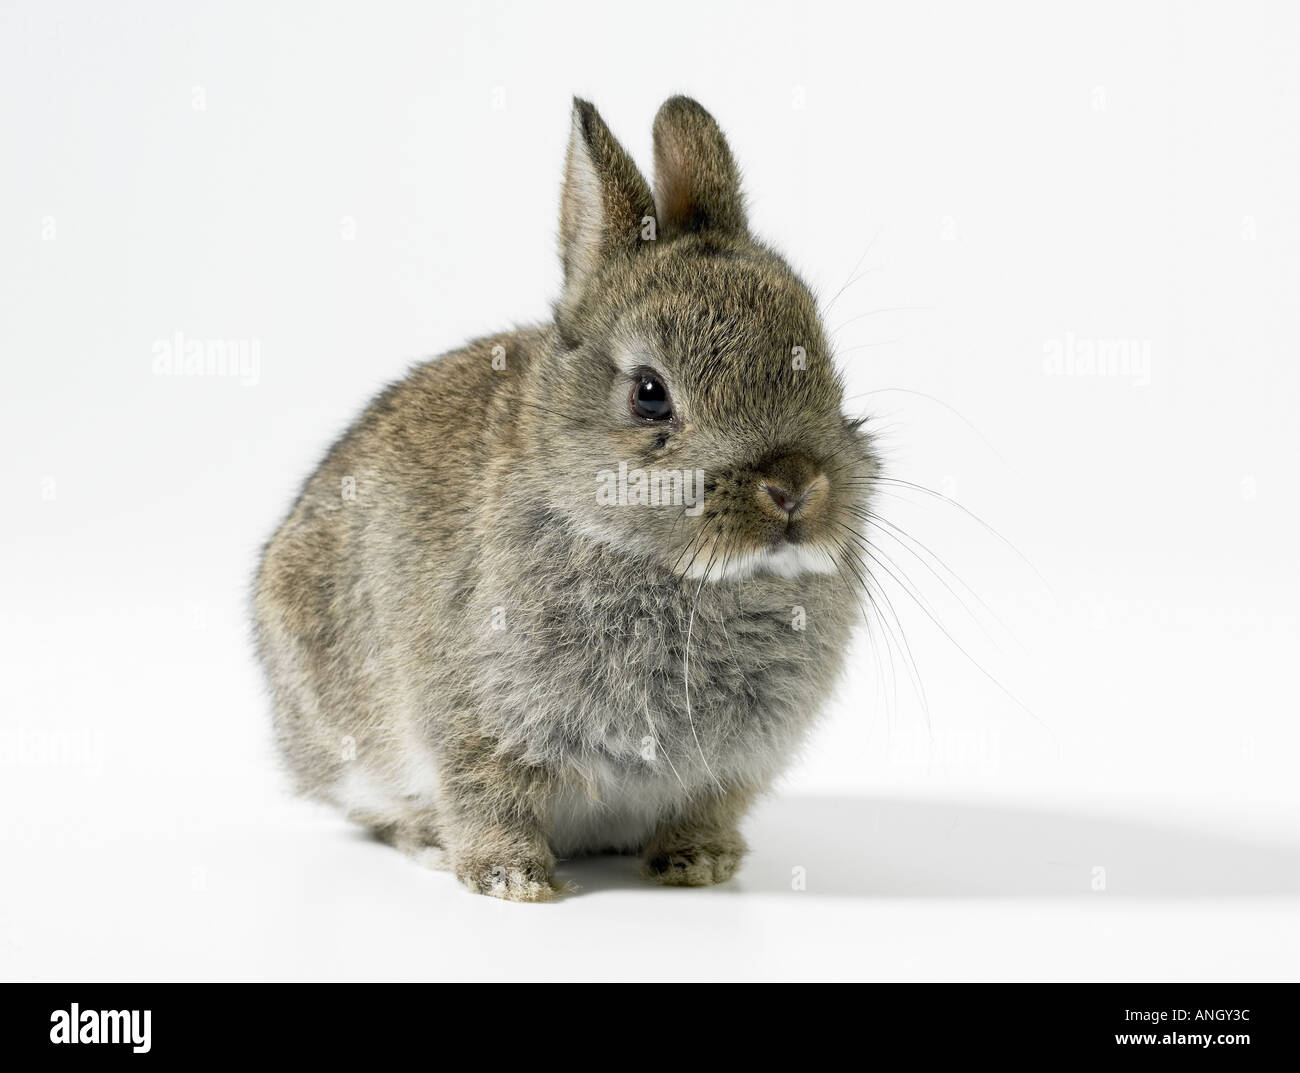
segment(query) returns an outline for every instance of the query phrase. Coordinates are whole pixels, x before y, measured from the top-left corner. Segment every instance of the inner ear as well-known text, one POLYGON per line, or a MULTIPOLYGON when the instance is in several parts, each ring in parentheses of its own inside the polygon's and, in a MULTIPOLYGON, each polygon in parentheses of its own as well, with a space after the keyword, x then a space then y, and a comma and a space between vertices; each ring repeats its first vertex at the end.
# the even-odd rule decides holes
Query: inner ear
POLYGON ((713 117, 697 102, 685 96, 676 96, 666 100, 654 122, 655 196, 660 234, 666 238, 675 234, 710 230, 744 235, 747 224, 737 168, 724 136, 713 117))
POLYGON ((580 292, 588 278, 606 259, 634 251, 640 243, 646 218, 653 216, 654 204, 649 187, 628 154, 616 140, 592 104, 575 98, 562 198, 560 228, 560 250, 566 276, 566 291, 571 295, 580 292))

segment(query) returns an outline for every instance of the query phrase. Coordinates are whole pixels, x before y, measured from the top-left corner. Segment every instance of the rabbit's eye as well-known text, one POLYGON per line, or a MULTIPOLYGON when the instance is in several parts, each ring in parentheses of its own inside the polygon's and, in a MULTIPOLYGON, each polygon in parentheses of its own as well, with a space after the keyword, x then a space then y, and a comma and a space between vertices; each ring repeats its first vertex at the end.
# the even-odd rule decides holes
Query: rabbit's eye
POLYGON ((638 377, 631 394, 631 408, 637 417, 650 421, 661 421, 672 417, 672 408, 666 387, 658 378, 650 374, 643 374, 638 377))

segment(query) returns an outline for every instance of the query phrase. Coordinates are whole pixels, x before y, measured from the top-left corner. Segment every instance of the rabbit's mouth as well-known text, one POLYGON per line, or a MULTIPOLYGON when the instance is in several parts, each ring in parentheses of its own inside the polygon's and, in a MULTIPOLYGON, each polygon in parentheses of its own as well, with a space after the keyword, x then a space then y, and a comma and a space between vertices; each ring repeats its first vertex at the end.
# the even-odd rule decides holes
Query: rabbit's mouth
POLYGON ((703 522, 695 538, 688 542, 688 556, 683 577, 715 581, 763 575, 791 578, 811 573, 834 574, 843 570, 835 554, 838 544, 830 530, 839 514, 824 465, 807 454, 787 451, 772 455, 755 464, 727 473, 704 488, 717 507, 703 511, 703 522))

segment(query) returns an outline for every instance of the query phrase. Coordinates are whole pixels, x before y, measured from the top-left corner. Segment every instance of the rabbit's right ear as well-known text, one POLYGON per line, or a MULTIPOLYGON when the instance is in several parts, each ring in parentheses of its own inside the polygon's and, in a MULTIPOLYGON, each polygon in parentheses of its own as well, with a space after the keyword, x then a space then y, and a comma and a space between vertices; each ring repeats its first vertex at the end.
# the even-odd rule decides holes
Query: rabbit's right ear
POLYGON ((644 238, 653 238, 654 201, 648 184, 591 103, 575 97, 563 190, 559 234, 560 251, 566 279, 566 299, 580 293, 588 276, 606 259, 634 252, 644 238))
POLYGON ((654 121, 655 191, 659 215, 660 237, 666 239, 681 233, 710 231, 744 235, 748 229, 738 170, 724 136, 714 118, 695 100, 678 94, 664 102, 654 121))

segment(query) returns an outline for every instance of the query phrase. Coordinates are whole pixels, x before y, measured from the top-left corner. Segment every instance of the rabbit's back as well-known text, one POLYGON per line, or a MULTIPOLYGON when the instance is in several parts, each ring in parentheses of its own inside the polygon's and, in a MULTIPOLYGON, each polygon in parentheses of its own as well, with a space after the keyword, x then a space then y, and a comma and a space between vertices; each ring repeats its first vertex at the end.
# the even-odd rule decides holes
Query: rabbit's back
POLYGON ((426 788, 434 771, 420 691, 426 687, 425 653, 449 645, 447 622, 474 568, 473 530, 495 439, 513 434, 501 400, 504 380, 497 355, 509 352, 514 370, 526 363, 537 333, 519 332, 482 340, 423 364, 375 398, 308 479, 290 513, 264 549, 253 600, 257 646, 272 688, 277 740, 302 793, 347 804, 341 797, 362 798, 364 787, 426 788))

